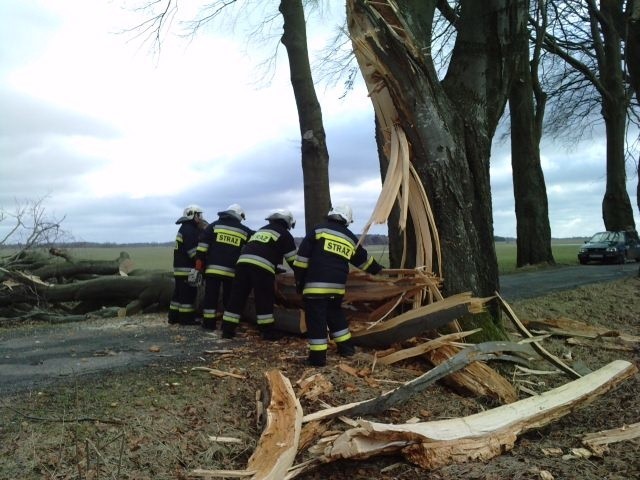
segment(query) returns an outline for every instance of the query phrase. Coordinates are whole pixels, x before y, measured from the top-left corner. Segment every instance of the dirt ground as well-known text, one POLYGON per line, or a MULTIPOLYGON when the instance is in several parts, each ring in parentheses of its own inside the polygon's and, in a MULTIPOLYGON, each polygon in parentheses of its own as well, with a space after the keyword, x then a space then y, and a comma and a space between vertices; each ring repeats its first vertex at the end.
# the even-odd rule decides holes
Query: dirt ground
MULTIPOLYGON (((332 384, 317 400, 302 399, 303 411, 309 413, 324 408, 322 401, 333 406, 374 397, 432 368, 425 360, 409 360, 387 367, 377 364, 372 373, 373 351, 361 349, 355 357, 343 359, 330 349, 328 366, 317 370, 305 366, 306 344, 303 338, 286 338, 277 342, 262 342, 251 327, 243 328, 240 340, 217 344, 216 351, 203 351, 198 363, 162 362, 147 367, 92 377, 83 376, 0 400, 0 479, 187 479, 193 469, 243 469, 257 444, 262 429, 256 425, 256 392, 265 386, 264 371, 278 367, 299 392, 298 381, 320 371, 332 384), (203 365, 240 376, 217 377, 192 367, 203 365), (214 436, 234 437, 239 443, 227 443, 211 440, 214 436), (345 365, 359 372, 355 376, 345 365)), ((604 457, 574 458, 570 449, 581 447, 581 435, 640 421, 639 374, 591 404, 541 429, 528 432, 519 438, 514 449, 486 462, 451 465, 427 472, 398 456, 331 463, 297 478, 306 479, 473 479, 496 480, 553 478, 558 479, 640 479, 640 439, 612 444, 604 457)), ((511 303, 520 320, 566 317, 640 337, 640 278, 627 278, 511 303)), ((452 390, 439 383, 404 404, 367 419, 397 424, 415 418, 425 421, 470 415, 497 406, 496 402, 452 390)), ((596 339, 587 346, 568 346, 562 338, 551 337, 543 345, 558 356, 572 356, 567 362, 594 370, 617 358, 640 364, 640 351, 604 350, 596 339)), ((526 387, 540 393, 570 381, 564 374, 526 377, 526 387)), ((513 364, 492 365, 515 383, 513 364)), ((531 369, 552 370, 553 366, 541 360, 531 365, 531 369)), ((146 322, 164 322, 164 315, 145 316, 146 322)), ((342 431, 348 427, 336 419, 329 429, 342 431)), ((178 326, 174 341, 184 342, 178 326)), ((296 462, 305 460, 306 453, 301 451, 296 462)), ((530 394, 520 391, 520 399, 530 394)))

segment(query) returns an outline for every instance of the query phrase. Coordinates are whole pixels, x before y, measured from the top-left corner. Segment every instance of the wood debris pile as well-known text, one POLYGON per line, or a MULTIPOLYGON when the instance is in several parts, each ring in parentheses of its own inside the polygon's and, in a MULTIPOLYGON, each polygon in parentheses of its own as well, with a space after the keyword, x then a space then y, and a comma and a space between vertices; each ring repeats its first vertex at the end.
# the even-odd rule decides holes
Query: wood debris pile
MULTIPOLYGON (((297 395, 288 379, 276 368, 265 373, 270 393, 266 406, 258 401, 258 416, 267 413, 267 425, 245 470, 193 470, 190 475, 202 478, 248 477, 256 479, 293 479, 324 464, 344 459, 355 460, 390 454, 403 455, 407 461, 425 469, 434 469, 448 464, 490 459, 511 449, 522 433, 545 426, 593 401, 637 373, 637 367, 628 361, 616 360, 594 372, 579 372, 540 345, 550 335, 563 335, 572 338, 618 338, 637 343, 637 338, 615 332, 604 332, 566 319, 533 323, 520 321, 507 303, 496 293, 496 299, 523 339, 515 342, 460 343, 478 331, 459 331, 456 319, 480 310, 489 299, 477 299, 466 293, 445 299, 437 293, 438 279, 417 271, 393 271, 381 278, 352 274, 349 285, 354 287, 346 299, 350 320, 357 325, 353 339, 366 348, 375 349, 372 371, 376 363, 388 365, 416 357, 426 358, 434 367, 377 397, 311 412, 302 412, 301 399, 318 399, 335 388, 324 374, 317 373, 297 381, 297 395), (398 407, 441 379, 455 390, 491 398, 502 406, 464 417, 424 422, 416 419, 400 424, 378 423, 365 418, 398 407), (542 393, 533 390, 541 386, 527 381, 530 375, 560 375, 568 375, 576 380, 542 393), (512 382, 506 379, 487 363, 494 360, 516 363, 512 382), (535 357, 547 360, 555 369, 546 371, 530 369, 528 365, 535 357), (414 308, 413 301, 431 296, 433 301, 414 308), (436 330, 445 325, 453 332, 441 336, 436 330), (333 422, 338 420, 347 425, 347 430, 337 429, 333 422), (518 401, 520 392, 531 396, 518 401), (525 323, 540 330, 530 332, 525 323)), ((574 455, 602 455, 609 443, 637 437, 640 432, 636 424, 623 429, 584 437, 582 448, 574 455)), ((293 324, 304 327, 304 318, 292 277, 283 274, 278 281, 278 291, 283 303, 301 316, 293 324)), ((359 378, 361 372, 343 363, 337 367, 359 378)))
MULTIPOLYGON (((493 342, 469 347, 429 372, 376 398, 304 414, 299 398, 316 395, 333 387, 321 372, 298 382, 299 392, 297 397, 289 380, 276 368, 265 373, 270 393, 266 414, 267 424, 245 470, 192 470, 189 475, 202 478, 234 478, 247 476, 256 479, 292 479, 321 465, 338 460, 366 459, 378 455, 398 454, 424 469, 434 469, 448 464, 479 460, 487 460, 513 448, 518 436, 531 429, 540 428, 589 403, 637 373, 636 367, 629 362, 617 360, 592 373, 549 391, 465 417, 425 422, 413 421, 402 424, 386 424, 355 418, 383 411, 401 403, 448 373, 479 359, 497 358, 501 351, 514 347, 493 342), (329 431, 329 421, 338 418, 348 426, 344 431, 329 431), (304 454, 305 461, 294 465, 300 454, 304 454)), ((637 437, 640 433, 636 424, 624 428, 585 436, 583 454, 602 454, 607 444, 637 437)))

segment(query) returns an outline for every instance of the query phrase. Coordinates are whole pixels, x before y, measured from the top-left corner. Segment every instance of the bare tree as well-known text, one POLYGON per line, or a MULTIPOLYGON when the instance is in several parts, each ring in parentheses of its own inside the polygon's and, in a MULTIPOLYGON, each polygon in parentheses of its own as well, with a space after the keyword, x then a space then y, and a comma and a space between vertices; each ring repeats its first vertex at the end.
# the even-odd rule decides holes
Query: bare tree
POLYGON ((546 80, 553 102, 551 127, 556 133, 567 132, 567 126, 575 132, 582 132, 589 129, 578 128, 578 122, 584 122, 593 128, 594 115, 600 114, 605 126, 607 142, 606 175, 606 189, 602 204, 602 213, 605 226, 608 230, 635 229, 633 213, 626 187, 626 173, 625 169, 627 124, 632 103, 632 92, 623 60, 623 38, 620 27, 623 17, 623 1, 604 0, 596 4, 595 0, 564 0, 549 2, 549 26, 544 38, 543 48, 564 63, 560 65, 553 59, 549 59, 546 80))
POLYGON ((316 224, 320 223, 331 207, 328 170, 329 166, 329 157, 322 117, 321 107, 317 98, 312 76, 307 46, 306 25, 302 0, 281 0, 279 10, 284 18, 284 32, 281 39, 287 50, 289 62, 291 82, 297 106, 301 138, 301 152, 304 188, 305 210, 305 223, 307 231, 313 229, 316 224))
POLYGON ((546 10, 545 2, 534 1, 541 21, 536 23, 538 28, 534 37, 533 54, 530 61, 530 48, 528 32, 523 30, 516 39, 516 78, 509 96, 509 107, 511 122, 511 158, 517 228, 517 267, 542 263, 555 264, 551 247, 551 232, 549 220, 548 203, 545 180, 540 160, 540 144, 546 101, 546 95, 542 89, 538 77, 538 68, 540 60, 541 43, 544 38, 546 10))
MULTIPOLYGON (((640 105, 640 0, 632 0, 627 3, 624 26, 625 50, 625 60, 628 68, 630 81, 632 87, 635 93, 636 101, 640 105)), ((636 198, 638 210, 640 213, 640 153, 639 151, 636 165, 637 177, 637 185, 636 198)))
MULTIPOLYGON (((542 18, 542 22, 532 23, 537 28, 531 38, 535 41, 530 45, 528 30, 522 30, 514 40, 515 47, 514 54, 516 74, 512 89, 509 95, 509 110, 511 146, 511 158, 517 229, 517 267, 542 263, 555 264, 551 247, 551 235, 545 179, 540 160, 540 144, 547 96, 541 87, 538 75, 542 41, 544 37, 545 2, 534 1, 534 17, 542 18)), ((460 22, 459 12, 460 2, 451 5, 445 1, 440 1, 437 8, 445 22, 439 22, 437 26, 438 43, 442 45, 450 45, 452 36, 451 30, 456 30, 460 22)), ((449 62, 450 51, 439 47, 433 55, 445 65, 449 62)), ((526 0, 526 8, 531 9, 530 0, 526 0)))
POLYGON ((53 218, 47 213, 45 205, 47 196, 39 199, 18 201, 13 209, 0 208, 0 223, 3 227, 0 239, 0 246, 13 246, 11 253, 0 261, 3 266, 11 266, 16 260, 21 258, 29 251, 39 247, 48 247, 63 239, 68 234, 61 227, 64 217, 57 219, 53 218))

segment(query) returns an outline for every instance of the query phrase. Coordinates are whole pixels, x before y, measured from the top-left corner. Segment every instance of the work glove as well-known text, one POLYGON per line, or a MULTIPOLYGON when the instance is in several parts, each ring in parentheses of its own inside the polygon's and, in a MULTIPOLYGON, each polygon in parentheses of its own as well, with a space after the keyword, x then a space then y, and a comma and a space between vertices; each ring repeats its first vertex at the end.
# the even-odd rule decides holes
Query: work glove
POLYGON ((195 265, 195 269, 199 271, 199 272, 203 272, 204 270, 204 264, 202 259, 196 259, 195 265))
POLYGON ((193 287, 198 287, 202 282, 202 273, 194 268, 195 269, 191 269, 187 278, 187 284, 193 287))
POLYGON ((302 294, 304 289, 304 283, 302 282, 296 282, 296 291, 298 294, 302 294))

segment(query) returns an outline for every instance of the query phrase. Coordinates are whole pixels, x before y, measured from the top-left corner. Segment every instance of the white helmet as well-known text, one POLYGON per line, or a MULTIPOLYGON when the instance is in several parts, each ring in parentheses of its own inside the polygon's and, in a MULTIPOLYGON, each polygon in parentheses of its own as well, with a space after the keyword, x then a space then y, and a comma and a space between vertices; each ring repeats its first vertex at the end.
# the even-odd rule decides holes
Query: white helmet
POLYGON ((230 205, 229 205, 226 210, 219 212, 218 211, 218 215, 225 214, 231 215, 238 219, 240 221, 245 220, 245 215, 244 211, 240 205, 235 203, 230 205))
POLYGON ((352 210, 349 205, 342 205, 331 208, 326 217, 334 220, 343 221, 347 225, 353 223, 353 219, 352 210))
POLYGON ((296 222, 292 214, 289 210, 281 209, 276 209, 271 212, 265 219, 269 221, 276 220, 280 219, 285 221, 289 229, 295 228, 296 222))
POLYGON ((199 206, 195 204, 191 204, 186 207, 183 212, 183 216, 176 221, 176 224, 184 223, 185 221, 193 220, 198 214, 201 218, 204 210, 199 206))

